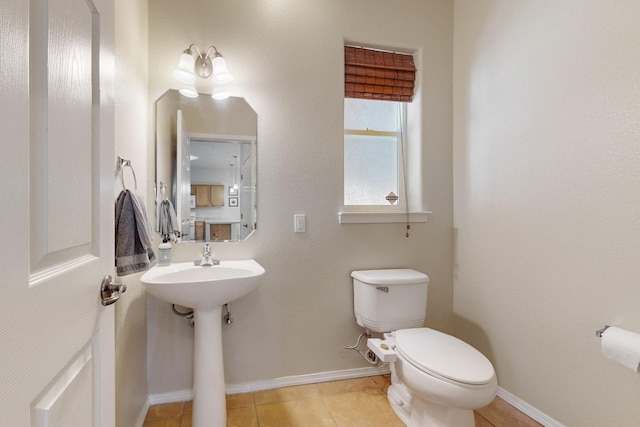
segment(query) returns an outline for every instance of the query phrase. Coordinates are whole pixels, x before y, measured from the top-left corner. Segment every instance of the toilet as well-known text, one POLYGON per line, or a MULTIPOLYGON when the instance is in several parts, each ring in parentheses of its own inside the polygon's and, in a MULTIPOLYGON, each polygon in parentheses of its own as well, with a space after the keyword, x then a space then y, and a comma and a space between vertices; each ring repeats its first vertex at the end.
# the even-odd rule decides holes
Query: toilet
POLYGON ((475 427, 473 410, 487 405, 494 399, 497 389, 497 379, 493 366, 485 356, 470 345, 454 337, 432 329, 423 327, 426 314, 427 293, 429 278, 426 274, 410 269, 382 269, 352 272, 354 291, 354 310, 357 323, 368 331, 383 333, 383 339, 369 338, 367 345, 381 361, 390 363, 392 383, 387 392, 388 399, 397 416, 409 427, 475 427))

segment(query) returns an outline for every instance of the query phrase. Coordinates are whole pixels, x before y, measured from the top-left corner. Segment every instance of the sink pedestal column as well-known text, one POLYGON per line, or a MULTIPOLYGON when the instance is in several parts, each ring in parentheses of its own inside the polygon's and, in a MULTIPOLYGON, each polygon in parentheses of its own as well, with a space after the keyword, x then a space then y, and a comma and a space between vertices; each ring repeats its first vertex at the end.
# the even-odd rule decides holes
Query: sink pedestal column
POLYGON ((201 310, 195 310, 194 315, 195 322, 194 345, 194 370, 193 374, 194 380, 193 427, 226 427, 226 403, 222 343, 221 319, 222 313, 222 305, 211 309, 201 310))

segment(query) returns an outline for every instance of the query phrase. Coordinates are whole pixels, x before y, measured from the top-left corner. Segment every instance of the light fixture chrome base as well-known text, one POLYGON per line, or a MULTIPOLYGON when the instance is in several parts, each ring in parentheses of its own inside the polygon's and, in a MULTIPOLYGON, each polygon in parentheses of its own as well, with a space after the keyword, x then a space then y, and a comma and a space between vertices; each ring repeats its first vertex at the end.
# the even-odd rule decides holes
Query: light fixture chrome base
POLYGON ((210 77, 213 71, 212 61, 208 56, 202 53, 196 57, 195 63, 194 70, 198 76, 204 79, 210 77))

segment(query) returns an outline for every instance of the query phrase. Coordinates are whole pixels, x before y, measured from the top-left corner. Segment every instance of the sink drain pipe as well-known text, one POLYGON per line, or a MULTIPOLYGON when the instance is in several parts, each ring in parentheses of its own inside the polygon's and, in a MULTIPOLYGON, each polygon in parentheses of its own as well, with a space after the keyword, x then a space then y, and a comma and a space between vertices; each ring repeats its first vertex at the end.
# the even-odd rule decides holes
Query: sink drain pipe
POLYGON ((179 316, 184 317, 188 320, 189 324, 189 326, 194 327, 194 314, 193 310, 192 310, 188 312, 182 312, 178 311, 175 307, 175 304, 172 304, 172 310, 175 314, 179 316))
MULTIPOLYGON (((195 320, 194 319, 194 314, 193 310, 186 312, 181 312, 176 309, 176 305, 172 303, 172 309, 173 313, 179 316, 184 317, 188 320, 189 326, 194 327, 195 320)), ((233 323, 233 321, 229 307, 229 304, 224 304, 223 309, 224 307, 225 313, 223 317, 224 322, 229 325, 233 323)))

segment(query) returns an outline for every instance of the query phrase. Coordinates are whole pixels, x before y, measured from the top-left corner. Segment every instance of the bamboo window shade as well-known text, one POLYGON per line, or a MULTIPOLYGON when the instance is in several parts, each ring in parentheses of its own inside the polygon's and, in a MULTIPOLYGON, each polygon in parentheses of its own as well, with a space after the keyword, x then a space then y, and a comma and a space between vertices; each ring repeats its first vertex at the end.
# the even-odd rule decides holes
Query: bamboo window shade
POLYGON ((406 102, 411 102, 414 94, 415 79, 416 69, 412 55, 351 46, 345 46, 345 97, 406 102))

